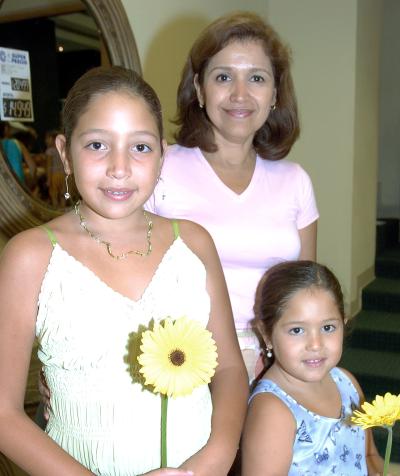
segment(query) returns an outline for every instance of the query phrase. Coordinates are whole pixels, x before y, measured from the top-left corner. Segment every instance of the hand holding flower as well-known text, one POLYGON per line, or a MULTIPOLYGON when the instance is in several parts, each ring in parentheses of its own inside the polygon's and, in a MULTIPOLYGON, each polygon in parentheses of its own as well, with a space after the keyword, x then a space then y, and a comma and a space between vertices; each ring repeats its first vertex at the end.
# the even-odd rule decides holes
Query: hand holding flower
POLYGON ((393 427, 397 420, 400 420, 400 394, 396 396, 390 393, 386 393, 383 397, 378 394, 371 404, 366 402, 360 406, 364 411, 355 410, 351 419, 352 422, 366 430, 372 427, 379 426, 386 428, 388 431, 388 438, 386 448, 383 472, 383 476, 389 476, 388 471, 392 445, 393 431, 393 427))
POLYGON ((154 387, 154 393, 161 393, 161 468, 167 467, 167 445, 166 430, 168 397, 178 397, 191 394, 196 387, 210 383, 211 379, 214 374, 217 363, 217 357, 216 346, 210 332, 202 327, 198 322, 183 317, 174 321, 169 318, 162 323, 155 324, 154 329, 144 332, 142 336, 141 354, 137 359, 141 366, 140 371, 145 377, 145 384, 154 387))

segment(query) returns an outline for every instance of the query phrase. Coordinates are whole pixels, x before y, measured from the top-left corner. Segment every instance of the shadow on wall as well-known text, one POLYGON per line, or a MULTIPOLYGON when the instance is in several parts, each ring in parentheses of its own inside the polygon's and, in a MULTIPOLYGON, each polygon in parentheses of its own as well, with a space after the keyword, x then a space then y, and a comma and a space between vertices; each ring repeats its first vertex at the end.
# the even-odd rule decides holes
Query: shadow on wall
POLYGON ((165 135, 169 143, 174 142, 172 137, 175 127, 170 121, 174 118, 176 110, 176 96, 182 70, 188 53, 193 43, 201 31, 210 23, 212 19, 201 16, 185 16, 183 15, 164 25, 154 36, 147 53, 146 57, 142 59, 143 77, 148 81, 158 94, 163 108, 165 131, 165 135))

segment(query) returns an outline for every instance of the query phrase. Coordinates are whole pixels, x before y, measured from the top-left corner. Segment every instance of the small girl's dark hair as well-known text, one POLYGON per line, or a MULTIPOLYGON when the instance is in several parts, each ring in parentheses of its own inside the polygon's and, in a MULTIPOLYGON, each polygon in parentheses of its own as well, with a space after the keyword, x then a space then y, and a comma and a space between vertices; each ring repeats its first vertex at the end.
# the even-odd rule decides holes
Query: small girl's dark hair
POLYGON ((321 264, 311 261, 300 260, 284 262, 274 266, 267 271, 261 279, 257 288, 254 308, 255 318, 252 324, 256 330, 266 336, 271 336, 274 327, 281 317, 291 299, 298 291, 310 288, 322 289, 331 293, 341 317, 345 321, 344 303, 342 290, 338 280, 329 268, 321 264))

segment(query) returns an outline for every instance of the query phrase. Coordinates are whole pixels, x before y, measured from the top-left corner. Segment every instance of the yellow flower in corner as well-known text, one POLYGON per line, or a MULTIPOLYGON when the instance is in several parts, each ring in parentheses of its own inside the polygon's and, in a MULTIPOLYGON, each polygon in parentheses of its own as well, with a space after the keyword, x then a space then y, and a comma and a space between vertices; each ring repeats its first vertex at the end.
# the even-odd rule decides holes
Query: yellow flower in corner
POLYGON ((400 419, 400 394, 396 396, 390 393, 386 393, 383 397, 378 394, 371 404, 366 402, 360 406, 365 411, 363 412, 355 410, 351 419, 353 423, 365 429, 376 426, 382 426, 389 427, 393 426, 396 421, 400 419))
POLYGON ((154 329, 143 332, 141 349, 142 353, 138 358, 141 367, 140 371, 145 377, 145 383, 154 386, 154 391, 172 397, 184 396, 191 393, 193 389, 204 384, 208 384, 213 376, 217 365, 217 355, 215 342, 212 338, 211 333, 195 321, 183 317, 175 320, 168 318, 162 323, 155 324, 154 329))

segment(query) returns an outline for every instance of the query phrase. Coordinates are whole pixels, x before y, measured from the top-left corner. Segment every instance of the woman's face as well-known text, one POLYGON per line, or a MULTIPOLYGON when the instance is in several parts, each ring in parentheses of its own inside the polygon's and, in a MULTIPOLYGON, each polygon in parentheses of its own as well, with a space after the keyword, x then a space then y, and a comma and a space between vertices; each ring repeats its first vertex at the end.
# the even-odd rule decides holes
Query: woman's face
POLYGON ((221 139, 233 143, 244 143, 252 140, 257 130, 261 128, 268 116, 271 106, 275 104, 276 98, 276 91, 273 71, 270 59, 265 53, 261 43, 257 41, 234 41, 226 46, 211 59, 205 71, 203 85, 199 85, 197 75, 195 79, 195 85, 199 101, 205 108, 208 116, 213 126, 216 142, 221 144, 221 139))

